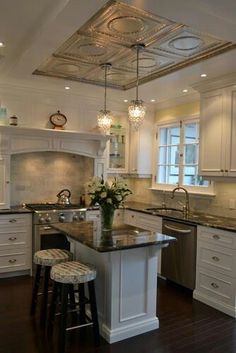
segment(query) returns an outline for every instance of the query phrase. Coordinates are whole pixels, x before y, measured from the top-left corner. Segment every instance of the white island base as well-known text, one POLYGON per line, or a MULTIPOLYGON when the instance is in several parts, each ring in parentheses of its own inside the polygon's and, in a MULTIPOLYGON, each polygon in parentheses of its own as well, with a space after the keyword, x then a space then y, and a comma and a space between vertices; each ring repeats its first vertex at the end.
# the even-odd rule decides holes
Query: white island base
POLYGON ((92 264, 97 268, 96 289, 96 293, 100 330, 100 334, 107 342, 112 343, 119 341, 159 328, 159 321, 156 315, 157 281, 157 258, 160 248, 167 245, 138 247, 138 248, 108 252, 98 252, 78 242, 74 242, 70 239, 73 245, 77 260, 86 263, 92 264))

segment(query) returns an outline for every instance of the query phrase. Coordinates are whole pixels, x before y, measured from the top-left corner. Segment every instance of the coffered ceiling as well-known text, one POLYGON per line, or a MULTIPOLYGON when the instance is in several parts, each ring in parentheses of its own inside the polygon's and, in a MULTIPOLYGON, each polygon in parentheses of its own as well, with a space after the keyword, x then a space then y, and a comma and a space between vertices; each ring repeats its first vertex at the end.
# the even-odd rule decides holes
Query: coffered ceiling
POLYGON ((135 44, 145 44, 145 49, 140 52, 139 69, 140 83, 145 83, 175 71, 232 49, 236 48, 234 43, 217 38, 215 36, 198 31, 184 24, 175 22, 165 18, 124 3, 115 1, 110 1, 98 11, 68 39, 44 62, 32 73, 39 75, 43 75, 101 85, 104 85, 104 73, 100 65, 107 62, 111 63, 112 67, 108 74, 108 83, 110 87, 127 90, 136 84, 136 51, 131 47, 135 44))

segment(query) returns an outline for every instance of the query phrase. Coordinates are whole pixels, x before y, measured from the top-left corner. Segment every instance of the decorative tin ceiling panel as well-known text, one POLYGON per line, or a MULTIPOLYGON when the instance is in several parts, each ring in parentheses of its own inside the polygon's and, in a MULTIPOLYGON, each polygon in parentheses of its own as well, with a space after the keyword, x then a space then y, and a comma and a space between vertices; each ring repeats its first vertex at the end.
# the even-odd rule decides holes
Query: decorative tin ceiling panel
POLYGON ((100 85, 104 85, 104 73, 100 65, 107 62, 111 63, 112 67, 108 74, 108 86, 120 89, 128 89, 136 85, 136 53, 130 46, 139 43, 145 44, 145 50, 140 53, 139 64, 140 84, 162 76, 189 65, 231 49, 236 48, 235 44, 218 39, 210 35, 199 32, 188 27, 128 5, 115 1, 110 1, 101 9, 75 33, 44 63, 33 73, 36 74, 57 77, 100 85))

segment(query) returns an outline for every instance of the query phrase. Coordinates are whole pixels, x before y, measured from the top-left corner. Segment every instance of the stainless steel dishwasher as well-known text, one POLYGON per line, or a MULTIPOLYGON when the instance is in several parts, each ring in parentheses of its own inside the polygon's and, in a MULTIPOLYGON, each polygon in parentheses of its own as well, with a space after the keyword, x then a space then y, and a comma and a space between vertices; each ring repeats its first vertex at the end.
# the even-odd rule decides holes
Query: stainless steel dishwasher
POLYGON ((178 241, 171 244, 166 248, 162 248, 162 252, 161 275, 166 278, 170 280, 183 286, 193 290, 195 288, 196 266, 196 242, 197 238, 196 226, 182 223, 177 221, 167 220, 169 219, 163 219, 162 230, 163 234, 174 236, 178 241))

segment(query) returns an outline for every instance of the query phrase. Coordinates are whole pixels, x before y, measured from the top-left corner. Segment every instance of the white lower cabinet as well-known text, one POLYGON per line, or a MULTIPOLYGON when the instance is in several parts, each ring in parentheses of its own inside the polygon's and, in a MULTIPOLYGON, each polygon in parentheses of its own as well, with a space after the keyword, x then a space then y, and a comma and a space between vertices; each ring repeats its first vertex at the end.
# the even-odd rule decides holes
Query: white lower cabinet
MULTIPOLYGON (((155 216, 135 211, 129 210, 125 210, 124 213, 124 223, 134 226, 142 228, 148 230, 162 233, 162 217, 155 216)), ((158 274, 161 274, 161 249, 158 256, 158 274)))
POLYGON ((236 317, 236 233, 207 227, 198 226, 197 255, 196 289, 193 294, 194 298, 205 303, 234 317, 236 317))
POLYGON ((0 217, 0 276, 18 271, 28 270, 31 274, 32 266, 32 214, 2 214, 0 217))

